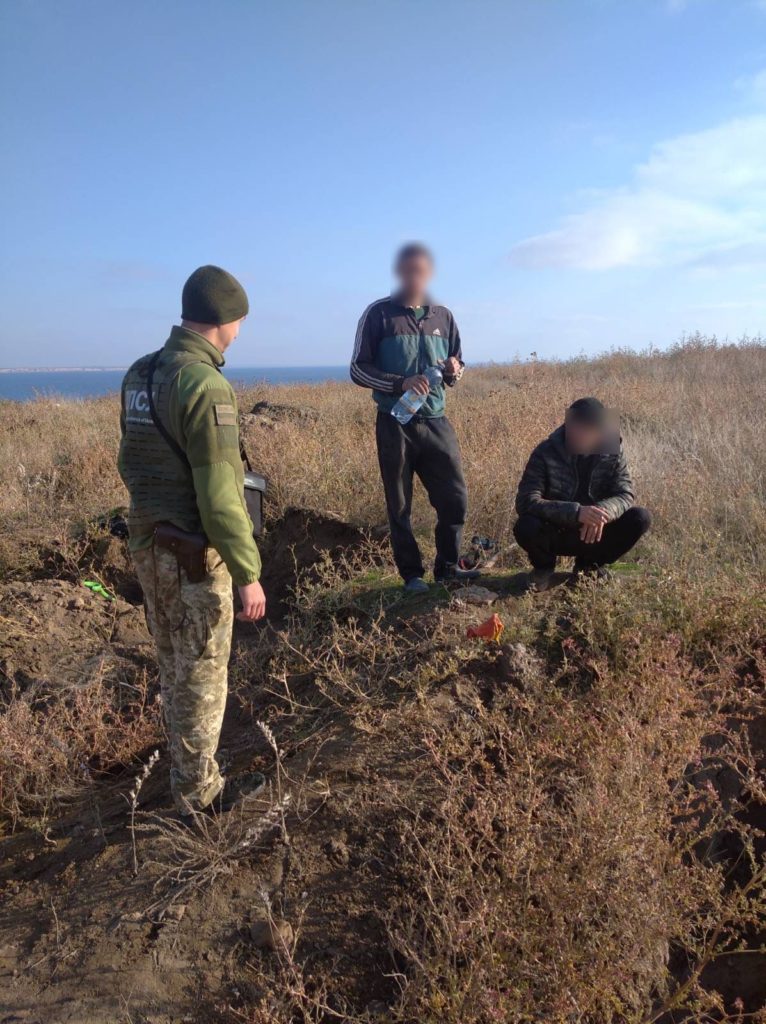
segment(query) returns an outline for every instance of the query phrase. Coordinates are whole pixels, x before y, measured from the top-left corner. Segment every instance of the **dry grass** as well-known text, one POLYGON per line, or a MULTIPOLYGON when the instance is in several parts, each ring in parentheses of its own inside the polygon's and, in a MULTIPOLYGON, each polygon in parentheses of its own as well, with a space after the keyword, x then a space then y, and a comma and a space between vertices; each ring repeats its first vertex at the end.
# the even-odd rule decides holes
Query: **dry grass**
POLYGON ((38 688, 22 693, 12 686, 5 688, 0 683, 0 818, 14 823, 46 818, 51 809, 75 796, 105 772, 130 764, 138 751, 157 738, 159 730, 159 705, 150 697, 146 675, 136 678, 129 693, 123 692, 104 680, 98 669, 93 678, 76 687, 38 688))
POLYGON ((270 804, 255 823, 247 822, 236 812, 226 815, 211 816, 195 812, 193 826, 174 820, 151 815, 135 826, 135 830, 151 837, 155 860, 146 862, 159 868, 154 887, 157 898, 146 910, 147 915, 161 915, 182 898, 187 899, 193 894, 209 890, 222 875, 233 875, 240 861, 252 856, 253 850, 280 827, 287 801, 276 800, 270 804))
MULTIPOLYGON (((403 967, 397 1018, 402 1021, 526 1021, 542 1006, 549 1021, 654 1021, 673 1003, 702 1014, 723 1008, 698 983, 703 969, 724 950, 737 944, 743 920, 764 919, 763 866, 754 848, 758 838, 736 818, 741 801, 725 801, 708 780, 726 767, 744 790, 754 769, 743 749, 742 722, 725 727, 720 707, 736 697, 741 706, 763 707, 762 675, 752 693, 734 683, 744 654, 730 651, 700 666, 703 646, 688 647, 677 635, 666 635, 660 616, 620 632, 619 669, 608 637, 565 636, 561 661, 518 669, 512 656, 498 667, 506 679, 487 702, 486 675, 473 681, 444 720, 424 718, 420 724, 428 791, 410 794, 403 817, 402 862, 411 896, 393 910, 388 924, 403 967), (683 950, 688 988, 682 993, 668 966, 677 950, 683 950), (722 835, 736 836, 736 856, 729 859, 714 853, 722 835), (706 746, 711 733, 720 738, 714 751, 706 746)), ((596 623, 613 613, 601 593, 581 595, 596 623)))
MULTIPOLYGON (((510 543, 516 486, 531 448, 562 421, 564 408, 575 398, 592 392, 622 412, 625 439, 641 502, 649 506, 661 524, 650 542, 654 560, 664 565, 703 568, 708 558, 725 557, 745 566, 757 565, 766 535, 766 422, 762 412, 766 396, 766 350, 761 346, 713 348, 700 339, 676 351, 648 358, 620 352, 592 362, 511 365, 474 371, 449 396, 449 413, 461 440, 470 500, 470 527, 510 543)), ((280 398, 318 408, 321 418, 311 427, 281 423, 276 430, 252 429, 247 436, 257 462, 269 476, 277 506, 295 505, 337 511, 342 517, 364 523, 385 521, 374 446, 369 395, 340 384, 281 391, 280 398)), ((431 513, 422 493, 416 505, 416 522, 422 526, 431 521, 431 513)))
MULTIPOLYGON (((760 945, 766 925, 763 748, 753 749, 766 711, 766 608, 759 591, 724 576, 703 586, 669 575, 634 579, 630 587, 586 588, 544 606, 524 600, 514 614, 512 636, 527 641, 476 651, 448 613, 393 627, 387 618, 347 619, 338 600, 322 605, 328 577, 304 594, 303 613, 270 651, 267 672, 248 664, 247 677, 275 697, 275 680, 284 681, 282 735, 342 712, 371 740, 364 753, 375 796, 350 810, 347 831, 382 835, 376 851, 386 864, 376 883, 387 893, 379 911, 387 936, 380 970, 391 978, 385 1020, 393 1024, 484 1024, 538 1020, 600 1024, 765 1019, 751 992, 737 1008, 718 965, 760 945), (315 686, 311 707, 300 706, 289 684, 309 674, 315 686)), ((224 1018, 233 1022, 366 1021, 365 1002, 344 990, 341 974, 316 969, 309 948, 304 955, 251 964, 244 976, 259 996, 224 1018)), ((339 576, 334 589, 352 598, 354 582, 339 576)))
MULTIPOLYGON (((639 500, 653 511, 655 526, 638 553, 642 571, 611 585, 506 602, 502 608, 511 643, 487 648, 465 641, 466 612, 426 606, 406 624, 394 618, 391 566, 365 551, 315 571, 285 627, 239 649, 231 673, 241 700, 273 725, 283 747, 310 771, 327 732, 357 746, 351 777, 364 776, 345 805, 347 833, 376 838, 374 878, 349 872, 343 883, 353 893, 357 877, 376 893, 376 925, 358 934, 371 971, 384 1005, 369 1006, 364 985, 354 987, 338 965, 324 966, 301 934, 285 955, 246 958, 237 966, 240 1002, 218 1008, 217 1020, 270 1024, 336 1020, 475 1024, 549 1022, 612 1024, 766 1020, 756 994, 728 992, 720 964, 759 947, 766 933, 763 878, 766 691, 766 610, 763 594, 766 529, 766 348, 757 344, 719 347, 698 337, 666 354, 615 353, 593 361, 503 366, 472 371, 449 398, 452 418, 462 442, 471 502, 469 529, 500 538, 520 565, 511 543, 515 486, 530 449, 557 425, 572 399, 593 392, 620 409, 639 500)), ((0 536, 6 573, 19 576, 42 570, 39 547, 53 524, 66 543, 67 532, 126 500, 116 474, 117 412, 113 399, 79 404, 42 399, 24 406, 0 405, 0 536)), ((384 521, 368 394, 341 383, 313 387, 257 388, 241 394, 243 412, 257 399, 314 407, 317 422, 246 426, 252 461, 269 477, 271 522, 290 506, 304 506, 370 526, 384 521)), ((164 879, 181 887, 209 881, 212 848, 231 852, 227 835, 191 848, 168 831, 164 879)), ((12 701, 0 723, 0 758, 14 755, 21 726, 46 747, 44 708, 32 722, 12 701)), ((308 788, 295 804, 290 836, 310 835, 321 821, 308 788)), ((307 913, 302 879, 287 879, 281 912, 307 913)), ((432 513, 419 493, 415 519, 427 542, 432 513)), ((10 786, 29 787, 26 774, 10 786)))
MULTIPOLYGON (((625 439, 641 502, 653 510, 658 526, 649 542, 654 563, 701 572, 718 557, 746 568, 757 567, 766 536, 766 350, 761 344, 719 347, 701 337, 668 352, 644 356, 621 351, 592 361, 514 364, 471 371, 449 396, 450 415, 460 436, 469 488, 471 529, 510 541, 516 485, 531 448, 561 422, 564 408, 576 397, 593 392, 622 412, 625 439)), ((49 534, 65 522, 98 515, 127 500, 115 467, 118 410, 113 398, 79 403, 43 398, 27 404, 0 403, 0 521, 8 532, 46 525, 49 534)), ((248 389, 240 394, 243 412, 259 398, 314 408, 321 414, 314 423, 280 422, 273 429, 254 425, 245 431, 253 462, 269 477, 272 516, 293 505, 337 514, 362 524, 385 522, 374 444, 370 394, 344 383, 248 389)), ((430 509, 421 493, 416 503, 416 524, 430 523, 430 509)), ((5 552, 7 570, 13 570, 13 556, 5 552)))

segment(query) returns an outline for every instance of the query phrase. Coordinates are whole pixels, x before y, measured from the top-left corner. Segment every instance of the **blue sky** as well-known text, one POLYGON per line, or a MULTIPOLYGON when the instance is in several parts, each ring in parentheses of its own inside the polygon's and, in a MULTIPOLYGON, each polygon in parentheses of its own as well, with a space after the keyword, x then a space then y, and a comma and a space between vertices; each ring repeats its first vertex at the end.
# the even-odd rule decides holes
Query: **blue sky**
POLYGON ((0 365, 121 365, 160 345, 178 315, 182 280, 199 263, 218 262, 239 276, 250 292, 252 313, 228 361, 234 366, 343 364, 349 356, 357 319, 367 302, 389 291, 391 253, 404 239, 425 239, 438 253, 437 295, 458 317, 468 362, 597 352, 615 346, 667 345, 695 329, 732 338, 761 331, 766 313, 766 0, 728 0, 205 0, 0 0, 0 115, 4 152, 0 167, 0 365))

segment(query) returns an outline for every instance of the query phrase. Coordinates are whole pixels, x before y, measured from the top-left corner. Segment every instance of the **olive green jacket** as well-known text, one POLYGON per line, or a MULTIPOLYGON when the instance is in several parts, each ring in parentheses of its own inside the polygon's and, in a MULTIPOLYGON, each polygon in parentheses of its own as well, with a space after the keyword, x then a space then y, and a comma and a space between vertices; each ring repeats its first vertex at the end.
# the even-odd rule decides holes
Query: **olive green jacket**
POLYGON ((155 523, 170 522, 183 530, 205 533, 211 546, 219 552, 238 586, 258 580, 262 565, 244 500, 243 467, 240 453, 237 407, 234 391, 220 371, 225 359, 205 338, 185 328, 175 326, 161 353, 154 372, 152 392, 159 419, 187 456, 183 463, 157 429, 150 415, 147 393, 147 375, 154 353, 141 358, 129 368, 123 382, 121 396, 121 441, 118 468, 130 495, 129 530, 132 551, 151 545, 155 523))

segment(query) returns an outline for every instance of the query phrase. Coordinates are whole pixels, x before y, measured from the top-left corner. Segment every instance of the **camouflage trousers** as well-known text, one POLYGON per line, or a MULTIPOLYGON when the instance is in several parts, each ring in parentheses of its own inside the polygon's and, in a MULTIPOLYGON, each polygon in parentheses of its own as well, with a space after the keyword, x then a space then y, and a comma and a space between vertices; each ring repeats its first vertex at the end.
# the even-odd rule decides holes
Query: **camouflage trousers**
POLYGON ((218 745, 227 696, 227 667, 230 653, 233 619, 232 581, 227 568, 215 551, 209 551, 209 571, 206 580, 191 584, 172 552, 156 547, 131 553, 144 594, 148 625, 156 644, 166 725, 169 737, 171 761, 171 789, 176 806, 183 812, 200 809, 210 804, 222 789, 223 780, 215 755, 218 745))

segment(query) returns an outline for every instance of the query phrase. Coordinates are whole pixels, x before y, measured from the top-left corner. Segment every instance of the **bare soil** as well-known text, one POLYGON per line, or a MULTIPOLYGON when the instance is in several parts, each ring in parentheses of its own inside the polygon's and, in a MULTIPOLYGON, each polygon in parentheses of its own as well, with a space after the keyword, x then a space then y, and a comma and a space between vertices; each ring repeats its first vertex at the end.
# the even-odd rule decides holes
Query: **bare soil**
MULTIPOLYGON (((131 765, 88 766, 89 785, 56 808, 39 828, 18 826, 0 842, 0 1022, 111 1024, 116 1021, 162 1022, 217 1019, 217 1003, 232 999, 239 964, 257 953, 250 936, 250 925, 263 916, 263 884, 302 917, 300 941, 320 961, 342 963, 346 989, 384 996, 391 985, 382 979, 376 941, 383 936, 374 909, 385 901, 379 834, 360 827, 357 809, 369 800, 371 779, 383 766, 384 752, 340 713, 324 719, 320 740, 309 732, 284 750, 285 765, 299 792, 300 815, 310 815, 310 828, 292 816, 289 882, 284 876, 284 848, 269 834, 260 853, 239 862, 212 887, 183 899, 180 919, 151 908, 172 886, 155 887, 162 872, 150 862, 163 854, 151 833, 139 836, 141 871, 133 877, 131 832, 128 827, 129 789, 152 748, 143 749, 131 765)), ((0 664, 5 692, 22 691, 32 703, 49 700, 52 692, 91 687, 94 674, 117 687, 154 664, 142 609, 117 596, 110 601, 69 578, 16 581, 0 585, 0 664)), ((301 573, 306 574, 320 561, 367 543, 364 532, 335 518, 291 509, 264 539, 265 583, 277 618, 284 614, 301 573)), ((266 698, 247 709, 234 697, 229 702, 221 747, 230 771, 259 768, 273 780, 273 757, 254 721, 268 711, 266 698)), ((124 540, 104 535, 88 545, 82 564, 112 589, 136 596, 124 540)), ((172 817, 167 784, 168 763, 164 752, 140 794, 139 821, 151 813, 161 822, 172 817)), ((257 633, 238 632, 234 658, 243 657, 257 633)), ((264 805, 256 802, 241 819, 242 830, 259 821, 264 805)), ((52 558, 48 564, 68 577, 77 575, 70 562, 52 558)))
MULTIPOLYGON (((401 806, 405 795, 428 787, 421 777, 423 750, 412 743, 411 718, 423 713, 435 732, 452 722, 473 731, 478 708, 515 714, 514 708, 544 670, 538 657, 521 642, 479 646, 458 673, 445 653, 444 674, 429 687, 426 711, 412 694, 402 701, 394 661, 372 705, 324 699, 333 678, 331 665, 312 665, 254 687, 247 682, 247 661, 272 657, 265 638, 272 634, 297 645, 286 616, 299 580, 310 581, 328 559, 337 561, 370 543, 368 533, 335 518, 292 508, 264 537, 265 587, 273 602, 272 623, 253 631, 237 630, 233 659, 236 669, 220 747, 229 771, 256 769, 268 775, 269 793, 232 819, 214 819, 209 841, 215 851, 259 824, 281 788, 291 798, 286 820, 287 844, 277 822, 245 854, 229 856, 214 885, 183 885, 184 869, 167 849, 173 815, 167 788, 168 761, 161 735, 124 763, 85 763, 88 784, 62 801, 40 821, 20 820, 0 841, 0 1024, 172 1024, 256 1019, 231 1016, 246 1005, 262 1005, 265 1022, 279 995, 264 986, 262 970, 275 955, 252 940, 266 908, 289 921, 296 936, 295 959, 305 965, 300 983, 325 1007, 324 1019, 346 1020, 344 1007, 355 1006, 358 1020, 383 1020, 398 991, 396 976, 413 965, 392 956, 389 932, 391 909, 407 899, 409 881, 401 870, 401 806), (156 743, 161 754, 138 799, 138 875, 134 875, 129 792, 156 743), (274 754, 257 722, 289 713, 290 728, 278 732, 283 774, 276 772, 274 754)), ((89 547, 85 563, 119 595, 113 601, 91 593, 78 582, 70 560, 56 563, 64 578, 17 580, 0 586, 0 667, 6 694, 14 687, 31 701, 48 700, 53 692, 105 684, 120 689, 148 672, 151 694, 157 691, 150 640, 141 609, 118 594, 136 595, 123 540, 110 536, 89 547)), ((713 962, 704 981, 731 1002, 739 997, 750 1012, 766 1004, 766 958, 758 951, 713 962)), ((448 625, 460 631, 485 615, 485 610, 453 607, 446 592, 437 603, 396 611, 390 618, 410 642, 432 649, 431 636, 448 625)), ((487 583, 502 595, 495 609, 512 622, 521 579, 502 573, 487 583)), ((487 771, 503 769, 490 740, 485 738, 487 771)), ((750 726, 752 742, 763 744, 766 736, 758 722, 750 726)))
POLYGON ((339 517, 291 507, 279 520, 268 528, 260 544, 263 560, 262 583, 270 601, 269 617, 278 617, 283 614, 294 596, 299 577, 304 581, 312 579, 312 569, 325 560, 335 561, 369 544, 369 533, 343 520, 339 517))
POLYGON ((5 583, 0 590, 0 617, 4 626, 0 639, 0 667, 2 686, 14 684, 24 689, 40 684, 60 687, 77 685, 90 677, 97 663, 113 675, 127 664, 144 666, 151 654, 150 639, 141 610, 118 597, 113 600, 94 594, 84 586, 67 580, 50 579, 5 583))

